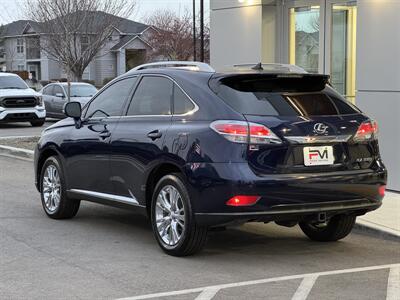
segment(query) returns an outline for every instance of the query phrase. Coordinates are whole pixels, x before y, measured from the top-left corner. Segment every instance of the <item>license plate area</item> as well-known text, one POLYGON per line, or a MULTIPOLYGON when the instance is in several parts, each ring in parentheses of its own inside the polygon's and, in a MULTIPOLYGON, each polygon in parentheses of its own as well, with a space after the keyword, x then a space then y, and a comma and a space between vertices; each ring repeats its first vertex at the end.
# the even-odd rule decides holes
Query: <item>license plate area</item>
POLYGON ((310 147, 304 147, 303 149, 304 165, 309 166, 333 165, 334 161, 333 146, 314 146, 310 147))

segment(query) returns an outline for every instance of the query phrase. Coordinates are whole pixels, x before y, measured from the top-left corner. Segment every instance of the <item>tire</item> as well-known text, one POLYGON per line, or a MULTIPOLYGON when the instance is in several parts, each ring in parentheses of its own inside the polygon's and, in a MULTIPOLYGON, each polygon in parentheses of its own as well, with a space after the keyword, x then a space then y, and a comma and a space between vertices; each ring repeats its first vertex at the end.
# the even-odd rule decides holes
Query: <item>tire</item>
POLYGON ((342 239, 348 235, 352 230, 356 220, 356 216, 342 215, 336 215, 330 219, 326 225, 322 227, 319 227, 309 222, 300 222, 299 225, 304 234, 310 238, 311 240, 323 242, 336 241, 342 239))
POLYGON ((40 189, 42 206, 47 216, 53 219, 68 219, 74 217, 78 212, 80 205, 80 200, 70 199, 67 196, 64 176, 59 159, 55 156, 50 156, 45 162, 41 170, 40 179, 40 189), (53 184, 53 186, 49 188, 49 184, 53 184))
POLYGON ((36 120, 30 121, 31 126, 36 127, 40 127, 44 125, 45 121, 45 119, 38 119, 40 120, 36 120))
POLYGON ((186 256, 191 255, 201 250, 206 243, 208 228, 203 226, 199 226, 195 221, 189 195, 184 183, 185 182, 180 174, 172 174, 164 176, 160 179, 155 188, 153 194, 151 208, 151 221, 154 235, 159 245, 164 252, 173 256, 186 256), (178 193, 177 200, 171 204, 175 191, 178 193))

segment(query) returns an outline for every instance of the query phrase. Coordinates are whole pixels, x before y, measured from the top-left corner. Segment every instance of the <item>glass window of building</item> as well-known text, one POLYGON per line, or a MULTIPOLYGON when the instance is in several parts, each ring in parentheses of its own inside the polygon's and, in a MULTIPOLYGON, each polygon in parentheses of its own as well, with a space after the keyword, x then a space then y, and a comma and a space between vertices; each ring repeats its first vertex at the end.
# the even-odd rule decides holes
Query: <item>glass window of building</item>
POLYGON ((350 101, 354 103, 355 97, 355 83, 356 79, 355 75, 356 71, 356 24, 357 12, 356 1, 351 1, 353 2, 334 4, 332 6, 332 21, 331 44, 331 82, 334 87, 350 101))
POLYGON ((319 67, 319 61, 320 43, 319 39, 320 27, 320 6, 307 6, 305 7, 301 7, 291 8, 289 14, 290 14, 289 23, 289 60, 291 64, 295 64, 303 68, 307 71, 313 73, 318 73, 319 67))

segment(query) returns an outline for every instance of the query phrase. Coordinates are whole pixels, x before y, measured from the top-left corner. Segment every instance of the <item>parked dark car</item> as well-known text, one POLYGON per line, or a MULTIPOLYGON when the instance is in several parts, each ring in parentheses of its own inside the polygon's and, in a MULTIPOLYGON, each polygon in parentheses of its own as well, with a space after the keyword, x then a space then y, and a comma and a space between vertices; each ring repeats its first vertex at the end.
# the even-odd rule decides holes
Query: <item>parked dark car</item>
MULTIPOLYGON (((51 118, 62 119, 66 117, 63 111, 64 106, 68 100, 68 83, 50 83, 43 88, 41 92, 46 109, 46 116, 51 118)), ((70 88, 71 94, 70 101, 80 102, 82 106, 86 105, 89 101, 97 92, 97 88, 91 84, 80 82, 70 82, 70 88)))
POLYGON ((75 217, 82 199, 120 207, 134 209, 149 216, 157 242, 166 253, 177 256, 189 255, 201 249, 206 241, 208 231, 212 228, 248 222, 275 222, 286 227, 298 225, 310 239, 318 241, 337 241, 350 233, 357 217, 378 208, 384 196, 387 172, 379 154, 376 123, 332 89, 326 75, 309 74, 289 65, 272 65, 242 66, 230 71, 215 72, 208 65, 197 63, 169 62, 139 66, 109 83, 82 109, 80 103, 72 102, 65 106, 65 114, 70 117, 51 126, 44 131, 35 151, 36 186, 41 195, 43 208, 50 218, 59 219, 75 217))

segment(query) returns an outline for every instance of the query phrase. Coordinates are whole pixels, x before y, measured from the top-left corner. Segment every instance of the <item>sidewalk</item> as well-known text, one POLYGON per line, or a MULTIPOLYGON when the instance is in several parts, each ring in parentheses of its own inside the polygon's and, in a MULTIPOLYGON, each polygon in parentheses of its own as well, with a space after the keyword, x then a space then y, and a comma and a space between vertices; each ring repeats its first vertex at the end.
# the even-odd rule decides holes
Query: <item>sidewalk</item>
POLYGON ((378 231, 394 236, 400 237, 400 193, 386 192, 383 202, 382 206, 376 210, 358 218, 357 220, 357 224, 367 228, 374 231, 378 231))

